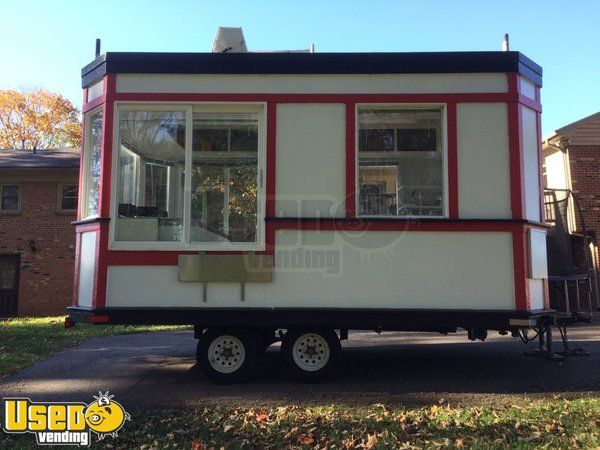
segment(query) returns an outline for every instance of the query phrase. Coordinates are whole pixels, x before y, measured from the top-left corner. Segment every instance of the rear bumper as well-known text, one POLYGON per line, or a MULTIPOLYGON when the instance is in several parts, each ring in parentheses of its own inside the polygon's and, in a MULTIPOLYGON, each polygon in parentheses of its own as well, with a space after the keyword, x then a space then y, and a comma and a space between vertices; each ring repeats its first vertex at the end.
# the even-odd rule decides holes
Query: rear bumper
POLYGON ((396 331, 453 331, 458 328, 498 330, 502 331, 521 328, 533 328, 553 321, 557 313, 553 310, 519 311, 491 310, 462 310, 382 309, 358 308, 349 309, 335 308, 103 308, 99 309, 75 307, 68 307, 69 316, 72 321, 82 323, 139 325, 145 324, 194 325, 201 327, 240 327, 274 329, 280 328, 317 327, 341 329, 383 330, 396 331))

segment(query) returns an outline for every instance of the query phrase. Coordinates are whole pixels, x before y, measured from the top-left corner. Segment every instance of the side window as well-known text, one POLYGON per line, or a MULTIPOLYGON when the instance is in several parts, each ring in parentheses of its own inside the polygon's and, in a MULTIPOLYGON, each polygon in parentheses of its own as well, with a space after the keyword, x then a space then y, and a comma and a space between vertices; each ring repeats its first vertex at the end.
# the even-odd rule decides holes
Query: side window
POLYGON ((0 193, 1 197, 0 202, 0 210, 5 211, 18 211, 20 208, 20 185, 12 185, 6 184, 4 185, 0 185, 0 193))
POLYGON ((77 209, 78 197, 78 189, 77 185, 59 185, 59 196, 60 194, 59 203, 59 209, 63 211, 74 211, 77 209))
POLYGON ((257 242, 258 145, 259 112, 229 112, 193 111, 193 128, 191 210, 191 241, 200 243, 205 242, 257 242))
POLYGON ((84 146, 83 197, 81 219, 99 215, 99 193, 101 158, 101 151, 103 120, 103 111, 89 113, 86 117, 86 133, 84 146))
POLYGON ((442 127, 442 107, 402 107, 377 105, 358 107, 358 160, 359 214, 365 216, 427 216, 440 217, 444 215, 443 149, 441 133, 442 127))

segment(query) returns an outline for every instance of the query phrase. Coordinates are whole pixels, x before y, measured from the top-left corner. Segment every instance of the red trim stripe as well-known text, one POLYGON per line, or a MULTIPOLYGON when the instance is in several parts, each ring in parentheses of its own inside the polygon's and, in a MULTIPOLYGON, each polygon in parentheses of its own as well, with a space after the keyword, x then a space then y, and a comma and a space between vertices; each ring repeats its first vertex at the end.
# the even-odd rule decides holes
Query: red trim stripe
POLYGON ((456 103, 447 103, 447 130, 448 160, 447 164, 448 170, 448 187, 449 217, 452 219, 457 219, 459 215, 458 180, 458 153, 457 130, 457 107, 456 103))
MULTIPOLYGON (((537 112, 541 113, 542 111, 542 107, 540 102, 529 98, 521 94, 519 94, 519 103, 537 112)), ((535 89, 539 90, 539 87, 535 89)))
POLYGON ((109 321, 109 316, 107 315, 90 315, 89 318, 89 322, 92 323, 96 324, 97 323, 108 323, 109 321))
MULTIPOLYGON (((116 91, 116 74, 107 74, 104 79, 104 91, 105 101, 102 136, 101 163, 99 206, 99 213, 101 217, 110 217, 112 157, 113 143, 114 109, 114 94, 116 91)), ((96 253, 93 303, 95 307, 100 308, 105 307, 106 301, 107 263, 106 252, 108 251, 109 233, 109 221, 100 223, 96 244, 96 253)))
POLYGON ((345 170, 346 174, 345 197, 345 218, 352 218, 356 216, 356 200, 357 196, 356 175, 356 143, 356 103, 346 103, 346 111, 345 118, 346 124, 345 143, 346 147, 345 170))
POLYGON ((75 239, 76 240, 75 247, 74 275, 73 286, 73 296, 72 305, 77 307, 78 301, 79 274, 80 272, 80 258, 81 238, 81 234, 76 232, 75 239))
POLYGON ((488 93, 440 93, 418 94, 333 94, 329 93, 319 94, 282 94, 260 93, 244 93, 240 94, 224 93, 129 93, 117 92, 111 98, 116 101, 194 102, 206 101, 223 102, 257 102, 280 103, 408 103, 504 103, 514 101, 518 101, 518 97, 512 92, 488 93))
POLYGON ((82 111, 84 114, 101 105, 105 102, 105 95, 103 95, 89 102, 85 103, 82 107, 82 111))
POLYGON ((276 171, 276 158, 277 154, 276 147, 276 133, 277 125, 276 121, 277 117, 277 103, 267 103, 267 125, 266 148, 266 178, 265 182, 266 192, 266 216, 275 216, 276 171))
MULTIPOLYGON (((536 125, 538 149, 538 166, 539 172, 538 174, 539 178, 540 200, 540 222, 545 222, 544 192, 544 187, 543 166, 544 162, 543 157, 542 130, 542 116, 540 111, 536 115, 536 125)), ((536 97, 539 101, 541 97, 540 89, 538 86, 536 89, 536 97)))
MULTIPOLYGON (((415 231, 428 232, 505 232, 513 234, 513 245, 515 236, 526 236, 526 227, 546 229, 542 226, 537 226, 522 222, 496 221, 424 221, 398 220, 377 221, 362 219, 304 219, 292 220, 272 218, 266 221, 267 246, 266 251, 256 253, 263 254, 274 254, 275 234, 277 230, 302 230, 352 232, 379 231, 397 232, 398 233, 415 231)), ((127 266, 178 265, 178 255, 198 254, 194 251, 135 251, 109 250, 99 256, 107 266, 127 266)), ((518 271, 519 261, 525 257, 524 253, 515 251, 515 280, 522 274, 523 281, 527 273, 518 271)), ((248 252, 205 252, 209 254, 240 254, 248 252)))
POLYGON ((515 292, 515 306, 516 310, 523 311, 529 310, 530 308, 529 288, 527 278, 528 269, 527 254, 528 250, 527 241, 527 229, 513 232, 513 250, 514 270, 515 292))
MULTIPOLYGON (((522 133, 522 125, 521 108, 518 102, 512 102, 507 104, 508 114, 508 131, 510 171, 511 197, 511 202, 512 218, 517 220, 525 217, 525 207, 524 188, 525 184, 524 175, 524 164, 522 152, 522 144, 523 140, 522 133)), ((516 74, 508 74, 508 79, 509 89, 518 89, 518 80, 516 74)))

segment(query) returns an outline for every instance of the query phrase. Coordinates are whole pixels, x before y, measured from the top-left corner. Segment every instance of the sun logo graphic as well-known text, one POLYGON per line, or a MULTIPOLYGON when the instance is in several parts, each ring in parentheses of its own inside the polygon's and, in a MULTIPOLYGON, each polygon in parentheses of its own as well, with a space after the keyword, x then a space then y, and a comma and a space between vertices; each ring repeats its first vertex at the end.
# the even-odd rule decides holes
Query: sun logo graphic
POLYGON ((121 404, 114 400, 107 390, 106 394, 99 391, 99 396, 93 396, 94 401, 88 404, 81 402, 34 402, 27 398, 4 398, 4 410, 3 427, 5 432, 17 434, 30 433, 35 434, 37 445, 68 445, 89 446, 91 442, 90 436, 93 432, 100 441, 107 436, 116 437, 126 421, 130 420, 130 416, 125 410, 121 404))

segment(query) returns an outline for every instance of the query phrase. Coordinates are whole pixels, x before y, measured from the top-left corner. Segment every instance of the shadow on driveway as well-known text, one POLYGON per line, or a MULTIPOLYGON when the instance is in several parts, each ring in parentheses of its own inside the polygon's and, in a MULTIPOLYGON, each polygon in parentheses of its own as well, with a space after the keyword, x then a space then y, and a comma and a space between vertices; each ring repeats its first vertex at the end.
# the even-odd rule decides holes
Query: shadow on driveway
MULTIPOLYGON (((253 381, 231 386, 220 386, 209 382, 195 366, 195 342, 192 332, 162 332, 104 337, 88 341, 77 347, 59 353, 3 380, 0 386, 0 396, 24 396, 36 401, 88 401, 99 391, 111 391, 118 400, 133 407, 165 407, 196 406, 208 402, 252 405, 301 403, 314 404, 428 404, 443 399, 454 402, 477 403, 497 394, 505 394, 530 397, 559 395, 575 397, 600 395, 600 327, 585 326, 570 329, 572 348, 580 346, 592 354, 587 357, 574 357, 558 362, 523 356, 524 350, 536 348, 537 342, 525 346, 516 338, 494 335, 484 342, 468 342, 465 332, 447 336, 424 333, 385 333, 380 336, 372 332, 351 333, 349 340, 343 342, 343 360, 335 377, 318 384, 296 383, 285 370, 276 345, 272 346, 261 360, 258 377, 253 381)), ((556 350, 562 349, 560 342, 556 342, 556 350)))

